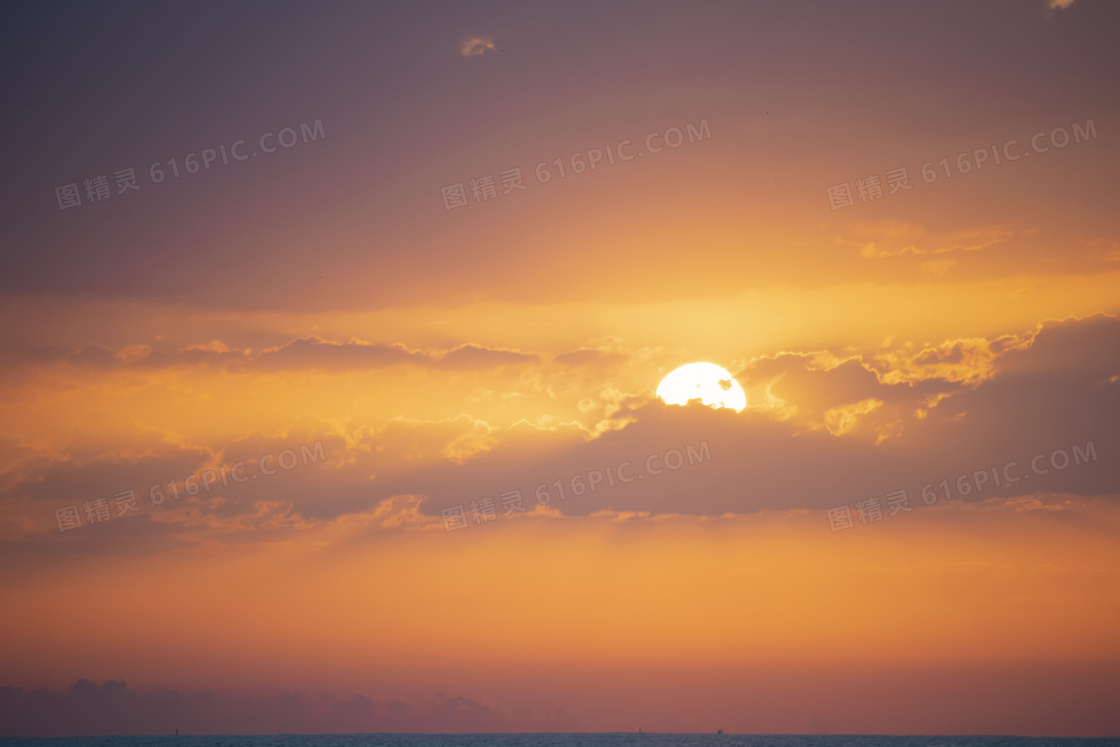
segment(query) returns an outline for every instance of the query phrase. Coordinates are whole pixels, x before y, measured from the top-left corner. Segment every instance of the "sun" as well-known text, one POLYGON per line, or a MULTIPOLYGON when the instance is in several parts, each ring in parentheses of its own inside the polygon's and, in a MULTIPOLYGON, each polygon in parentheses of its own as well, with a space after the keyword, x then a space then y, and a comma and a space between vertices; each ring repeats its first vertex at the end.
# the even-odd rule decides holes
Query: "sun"
POLYGON ((691 400, 698 399, 705 405, 715 408, 725 407, 740 412, 745 408, 747 403, 745 393, 741 386, 726 369, 714 364, 705 362, 698 362, 681 366, 670 373, 662 380, 657 389, 657 396, 668 404, 685 405, 691 400))

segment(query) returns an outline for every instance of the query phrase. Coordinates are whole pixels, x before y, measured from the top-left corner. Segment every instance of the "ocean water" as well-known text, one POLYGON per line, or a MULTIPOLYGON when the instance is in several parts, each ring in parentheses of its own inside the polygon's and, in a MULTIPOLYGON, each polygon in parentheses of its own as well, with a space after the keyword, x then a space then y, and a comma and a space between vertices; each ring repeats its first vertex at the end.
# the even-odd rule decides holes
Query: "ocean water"
POLYGON ((1120 738, 1042 738, 981 736, 780 735, 697 735, 634 733, 589 734, 544 733, 540 734, 480 734, 458 735, 382 734, 326 735, 102 737, 0 739, 0 744, 13 747, 1114 747, 1120 747, 1120 738))

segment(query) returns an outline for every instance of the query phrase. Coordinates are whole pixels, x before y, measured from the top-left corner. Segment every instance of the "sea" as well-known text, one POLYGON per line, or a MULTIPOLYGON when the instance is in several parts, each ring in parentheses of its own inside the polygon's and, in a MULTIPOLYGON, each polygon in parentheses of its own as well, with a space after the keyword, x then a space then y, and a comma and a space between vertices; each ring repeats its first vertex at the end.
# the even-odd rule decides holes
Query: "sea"
POLYGON ((12 747, 1114 747, 1120 747, 1120 738, 1068 738, 989 736, 890 736, 868 735, 749 735, 622 733, 533 733, 529 734, 477 734, 455 735, 391 734, 236 736, 152 736, 41 738, 0 738, 0 744, 12 747))

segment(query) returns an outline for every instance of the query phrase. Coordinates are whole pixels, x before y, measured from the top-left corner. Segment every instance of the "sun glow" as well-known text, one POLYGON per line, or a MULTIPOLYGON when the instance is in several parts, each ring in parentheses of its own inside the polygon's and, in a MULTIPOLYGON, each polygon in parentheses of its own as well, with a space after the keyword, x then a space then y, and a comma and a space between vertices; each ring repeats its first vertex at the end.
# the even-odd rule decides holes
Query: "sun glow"
POLYGON ((657 389, 657 395, 668 404, 684 405, 693 400, 698 399, 705 405, 715 408, 725 407, 741 412, 747 405, 745 393, 741 386, 727 370, 717 365, 704 362, 698 362, 679 367, 670 373, 662 380, 657 389))

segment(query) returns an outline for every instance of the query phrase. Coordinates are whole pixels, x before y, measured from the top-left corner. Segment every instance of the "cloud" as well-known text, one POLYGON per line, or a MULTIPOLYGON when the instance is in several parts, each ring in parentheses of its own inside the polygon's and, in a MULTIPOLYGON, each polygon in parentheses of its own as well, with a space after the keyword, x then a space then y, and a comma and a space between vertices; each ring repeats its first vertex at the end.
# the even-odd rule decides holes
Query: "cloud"
POLYGON ((410 349, 402 344, 373 344, 355 340, 340 342, 313 337, 298 338, 279 346, 259 351, 231 348, 217 340, 202 346, 191 346, 177 350, 153 350, 150 346, 126 345, 116 350, 98 345, 91 345, 78 349, 55 346, 12 346, 0 351, 0 362, 9 367, 30 366, 68 365, 81 368, 112 369, 130 368, 151 370, 188 366, 224 367, 232 371, 257 370, 277 371, 292 370, 326 370, 331 371, 372 370, 403 365, 463 370, 492 368, 514 364, 540 362, 540 355, 507 349, 500 349, 465 343, 449 350, 424 352, 410 349))
POLYGON ((994 362, 1001 346, 1008 343, 1012 338, 1001 338, 993 342, 980 338, 963 339, 947 340, 936 346, 924 347, 917 351, 913 345, 907 344, 898 349, 876 355, 870 365, 888 383, 917 382, 933 379, 974 385, 994 376, 994 362))
POLYGON ((511 433, 498 446, 455 468, 439 465, 421 475, 403 476, 395 490, 430 495, 423 508, 429 514, 469 498, 517 488, 529 496, 540 484, 553 493, 555 480, 567 485, 575 475, 586 483, 588 474, 629 461, 636 474, 650 454, 658 466, 669 451, 709 444, 712 459, 625 484, 606 485, 550 504, 563 513, 585 515, 601 510, 712 515, 765 510, 820 509, 905 487, 915 500, 923 485, 1016 461, 1021 473, 1036 454, 1094 445, 1098 460, 1011 485, 989 485, 969 500, 1058 492, 1092 496, 1120 492, 1120 469, 1112 457, 1120 448, 1120 428, 1110 414, 1120 411, 1120 320, 1100 315, 1043 324, 1025 343, 956 341, 914 355, 930 379, 883 377, 856 359, 825 369, 806 356, 788 355, 756 362, 740 374, 773 379, 768 388, 794 408, 776 417, 764 408, 737 414, 696 406, 671 408, 655 401, 631 404, 615 416, 634 419, 625 428, 561 445, 558 434, 540 429, 536 438, 557 441, 534 457, 511 451, 511 433))
POLYGON ((297 339, 281 347, 264 351, 253 361, 257 367, 283 370, 317 368, 344 369, 368 369, 413 363, 428 363, 431 359, 424 354, 408 350, 402 346, 375 345, 358 342, 336 343, 313 337, 297 339))
POLYGON ((489 51, 496 51, 492 37, 471 37, 462 42, 460 54, 467 57, 481 55, 489 51))
POLYGON ((30 690, 0 686, 0 737, 41 736, 66 737, 94 734, 137 735, 172 734, 176 730, 185 735, 210 734, 296 734, 422 732, 442 733, 571 730, 579 725, 568 714, 528 713, 503 709, 462 696, 444 697, 408 702, 398 699, 376 701, 360 693, 345 698, 333 696, 312 697, 298 691, 257 698, 222 696, 207 692, 187 693, 166 689, 139 692, 129 689, 124 681, 107 681, 100 685, 82 678, 63 693, 46 689, 30 690))
MULTIPOLYGON (((160 452, 123 460, 104 456, 83 461, 64 453, 52 459, 11 444, 2 453, 10 464, 0 500, 7 501, 6 549, 45 552, 52 542, 93 552, 111 540, 143 544, 146 531, 234 542, 320 526, 348 516, 375 516, 379 528, 422 528, 443 509, 488 497, 498 506, 501 494, 519 490, 527 511, 536 508, 539 489, 553 496, 546 507, 559 515, 584 516, 604 511, 639 514, 714 516, 776 510, 818 510, 905 488, 915 502, 924 486, 1017 462, 1012 473, 1024 474, 1035 455, 1093 447, 1095 460, 997 486, 991 480, 965 500, 1011 499, 1061 493, 1088 496, 1120 493, 1120 424, 1120 319, 1100 315, 1043 323, 1031 335, 945 341, 942 345, 841 358, 825 353, 788 353, 757 359, 737 373, 751 394, 752 407, 741 413, 698 406, 668 406, 646 397, 622 397, 607 421, 618 427, 588 428, 575 422, 529 423, 500 428, 467 414, 439 421, 397 419, 377 428, 307 423, 280 438, 246 437, 207 451, 171 445, 160 452), (118 520, 130 528, 86 527, 59 537, 50 510, 76 499, 131 487, 143 494, 149 486, 195 473, 206 464, 244 460, 251 468, 261 456, 321 440, 328 459, 254 482, 220 487, 175 505, 145 506, 147 524, 132 516, 118 520), (28 536, 23 522, 34 520, 43 530, 28 536)), ((520 361, 524 354, 473 348, 463 349, 463 366, 479 358, 520 361)))
MULTIPOLYGON (((941 234, 934 233, 917 226, 890 221, 858 224, 850 229, 857 238, 853 241, 837 236, 836 243, 860 247, 860 256, 866 259, 901 257, 905 255, 930 256, 958 252, 977 252, 1000 244, 1004 244, 1016 237, 1016 232, 1004 226, 989 226, 959 230, 941 234)), ((925 262, 926 265, 952 265, 956 260, 940 260, 936 262, 925 262)))
POLYGON ((110 368, 120 365, 122 361, 118 356, 118 352, 100 345, 92 344, 76 349, 60 346, 13 345, 0 350, 0 361, 5 367, 16 365, 45 365, 62 363, 93 368, 110 368))
POLYGON ((438 365, 443 368, 460 369, 477 369, 490 368, 510 364, 539 362, 539 356, 510 350, 486 348, 474 345, 463 345, 445 354, 439 361, 438 365))

